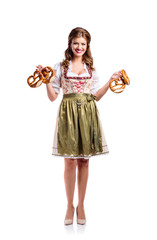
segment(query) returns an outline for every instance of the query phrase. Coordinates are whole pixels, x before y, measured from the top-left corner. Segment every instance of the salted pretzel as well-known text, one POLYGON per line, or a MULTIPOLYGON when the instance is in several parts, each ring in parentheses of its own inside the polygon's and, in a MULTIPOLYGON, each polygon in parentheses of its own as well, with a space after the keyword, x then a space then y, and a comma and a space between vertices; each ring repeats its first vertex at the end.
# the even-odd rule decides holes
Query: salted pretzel
POLYGON ((55 75, 55 71, 50 67, 48 66, 44 68, 41 70, 41 72, 43 75, 43 83, 45 83, 46 84, 51 82, 54 81, 55 75))
POLYGON ((34 75, 29 76, 27 80, 27 82, 29 86, 34 88, 38 87, 42 84, 43 80, 43 74, 38 70, 37 70, 32 74, 34 75))
POLYGON ((109 85, 111 90, 116 93, 120 93, 124 91, 126 83, 128 85, 130 84, 130 80, 128 76, 125 71, 126 70, 122 70, 122 75, 120 79, 116 78, 118 79, 114 79, 114 78, 110 80, 110 84, 109 85))
POLYGON ((45 83, 46 84, 51 82, 54 81, 55 77, 55 71, 50 67, 48 66, 44 68, 40 71, 37 69, 36 70, 33 74, 34 75, 29 76, 27 80, 27 82, 29 86, 34 88, 38 87, 43 83, 45 83))

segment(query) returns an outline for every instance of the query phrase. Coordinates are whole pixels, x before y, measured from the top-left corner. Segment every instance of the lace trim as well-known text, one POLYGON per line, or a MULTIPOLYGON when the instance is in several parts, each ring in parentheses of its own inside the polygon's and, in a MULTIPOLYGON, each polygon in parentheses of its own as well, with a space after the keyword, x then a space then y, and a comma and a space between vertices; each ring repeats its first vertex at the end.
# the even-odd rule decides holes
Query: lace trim
POLYGON ((88 71, 90 76, 88 77, 82 77, 76 76, 78 77, 71 76, 69 77, 67 76, 68 68, 64 68, 64 78, 67 79, 76 79, 80 80, 87 79, 91 79, 92 77, 92 71, 87 65, 87 69, 88 71))

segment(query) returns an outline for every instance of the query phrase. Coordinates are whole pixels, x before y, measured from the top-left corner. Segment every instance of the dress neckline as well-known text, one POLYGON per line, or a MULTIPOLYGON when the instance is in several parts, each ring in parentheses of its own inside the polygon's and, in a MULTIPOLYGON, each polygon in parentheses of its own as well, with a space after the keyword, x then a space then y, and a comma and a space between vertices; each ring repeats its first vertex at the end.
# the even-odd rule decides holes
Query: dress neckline
POLYGON ((83 62, 83 64, 84 70, 87 72, 84 72, 80 74, 79 74, 72 72, 72 62, 70 59, 69 64, 69 65, 68 69, 71 73, 77 75, 75 76, 82 77, 80 76, 86 73, 88 73, 88 72, 85 62, 83 62))
POLYGON ((84 76, 81 77, 81 75, 86 74, 84 73, 83 73, 79 75, 78 76, 77 74, 70 71, 71 73, 76 75, 77 76, 69 76, 68 78, 67 74, 68 70, 71 70, 72 68, 72 64, 70 59, 69 64, 69 66, 64 68, 64 77, 67 79, 78 79, 76 80, 91 79, 92 77, 92 69, 91 71, 90 67, 88 67, 84 62, 84 69, 85 69, 88 74, 89 72, 89 76, 88 77, 86 76, 82 77, 84 76))

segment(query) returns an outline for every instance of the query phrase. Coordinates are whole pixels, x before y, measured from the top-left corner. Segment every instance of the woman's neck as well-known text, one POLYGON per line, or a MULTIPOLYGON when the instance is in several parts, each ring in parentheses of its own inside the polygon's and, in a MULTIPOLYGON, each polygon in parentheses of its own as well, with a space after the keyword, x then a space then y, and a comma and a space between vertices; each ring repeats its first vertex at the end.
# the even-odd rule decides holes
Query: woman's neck
POLYGON ((78 64, 82 64, 83 63, 82 56, 80 57, 75 57, 70 61, 75 64, 75 63, 78 64))

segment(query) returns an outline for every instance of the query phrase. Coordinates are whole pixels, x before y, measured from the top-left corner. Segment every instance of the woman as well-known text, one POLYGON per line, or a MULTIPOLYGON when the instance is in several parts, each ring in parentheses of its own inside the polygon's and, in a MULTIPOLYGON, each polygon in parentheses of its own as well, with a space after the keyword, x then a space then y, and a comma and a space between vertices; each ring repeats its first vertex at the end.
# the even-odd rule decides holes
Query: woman
MULTIPOLYGON (((63 98, 60 105, 57 118, 53 146, 53 155, 63 156, 65 165, 64 176, 67 199, 67 210, 64 222, 66 226, 73 223, 74 209, 73 203, 76 175, 76 166, 78 170, 77 178, 78 186, 78 204, 76 209, 77 217, 77 224, 86 224, 86 218, 84 208, 84 202, 88 178, 89 162, 89 158, 96 155, 108 153, 109 152, 99 117, 99 115, 95 101, 99 101, 108 90, 111 78, 116 78, 121 76, 121 71, 115 73, 105 85, 100 88, 99 79, 93 65, 93 59, 91 54, 90 45, 91 37, 88 31, 79 27, 71 31, 68 38, 68 47, 65 52, 65 59, 54 66, 55 74, 55 79, 53 82, 46 85, 48 97, 51 101, 55 100, 60 92, 60 88, 62 88, 63 94, 63 98)), ((41 70, 43 66, 40 65, 36 67, 41 70)))

